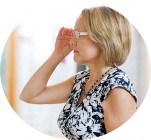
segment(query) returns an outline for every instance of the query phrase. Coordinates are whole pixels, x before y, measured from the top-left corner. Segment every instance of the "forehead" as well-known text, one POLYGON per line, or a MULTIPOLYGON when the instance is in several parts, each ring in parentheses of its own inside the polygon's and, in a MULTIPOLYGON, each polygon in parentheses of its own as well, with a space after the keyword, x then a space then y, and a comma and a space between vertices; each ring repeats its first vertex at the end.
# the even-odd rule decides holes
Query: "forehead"
POLYGON ((80 15, 77 19, 75 23, 74 29, 77 30, 82 31, 86 31, 83 21, 82 15, 80 15))

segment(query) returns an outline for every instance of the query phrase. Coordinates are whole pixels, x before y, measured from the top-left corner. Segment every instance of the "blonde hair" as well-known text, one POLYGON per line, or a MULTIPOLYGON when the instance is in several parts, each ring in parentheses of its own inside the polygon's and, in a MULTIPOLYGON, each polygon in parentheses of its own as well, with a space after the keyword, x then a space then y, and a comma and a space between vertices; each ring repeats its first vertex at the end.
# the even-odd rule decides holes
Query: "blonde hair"
POLYGON ((118 66, 123 64, 126 60, 130 51, 131 47, 132 38, 131 31, 131 26, 128 20, 123 16, 114 10, 108 7, 102 6, 104 7, 97 7, 88 9, 84 9, 81 14, 82 16, 83 21, 89 36, 94 42, 96 42, 103 52, 104 58, 107 65, 112 66, 115 64, 118 66))

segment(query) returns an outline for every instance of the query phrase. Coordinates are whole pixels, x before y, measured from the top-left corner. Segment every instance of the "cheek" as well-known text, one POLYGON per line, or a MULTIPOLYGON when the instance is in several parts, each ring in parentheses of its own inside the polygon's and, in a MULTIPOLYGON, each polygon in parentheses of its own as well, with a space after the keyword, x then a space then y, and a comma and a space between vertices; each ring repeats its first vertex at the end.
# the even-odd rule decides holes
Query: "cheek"
POLYGON ((88 45, 90 46, 85 46, 87 47, 83 48, 83 53, 82 51, 83 55, 84 55, 90 58, 96 57, 100 55, 101 53, 100 47, 99 49, 97 46, 88 45))
POLYGON ((79 42, 78 40, 77 45, 80 51, 83 53, 83 50, 85 54, 92 54, 96 55, 101 52, 101 51, 100 47, 96 45, 93 41, 88 38, 87 38, 80 40, 79 38, 79 42))

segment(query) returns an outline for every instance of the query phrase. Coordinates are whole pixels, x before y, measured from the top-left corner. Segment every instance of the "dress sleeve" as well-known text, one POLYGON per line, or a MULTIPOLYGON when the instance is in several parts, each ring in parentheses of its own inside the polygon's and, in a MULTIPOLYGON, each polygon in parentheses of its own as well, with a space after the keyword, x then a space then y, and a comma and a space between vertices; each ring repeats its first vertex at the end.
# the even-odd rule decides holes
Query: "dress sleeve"
POLYGON ((110 93, 111 91, 112 90, 118 87, 122 88, 128 91, 132 96, 137 103, 137 97, 136 92, 133 85, 127 75, 123 72, 124 73, 119 73, 113 76, 108 78, 108 79, 103 82, 105 83, 102 83, 103 98, 101 99, 105 100, 110 93))

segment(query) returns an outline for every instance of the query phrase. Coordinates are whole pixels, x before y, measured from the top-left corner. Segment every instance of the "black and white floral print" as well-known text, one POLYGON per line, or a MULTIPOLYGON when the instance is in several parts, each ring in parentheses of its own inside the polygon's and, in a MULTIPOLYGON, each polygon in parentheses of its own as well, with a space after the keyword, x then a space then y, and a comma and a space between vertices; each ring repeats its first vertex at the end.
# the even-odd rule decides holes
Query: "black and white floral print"
POLYGON ((86 81, 89 77, 90 76, 89 71, 82 71, 78 73, 75 77, 75 80, 73 88, 70 96, 68 100, 60 114, 58 120, 58 124, 63 134, 70 140, 80 140, 89 139, 101 136, 107 133, 106 132, 106 131, 104 123, 104 117, 102 105, 103 100, 105 100, 112 89, 119 87, 123 88, 126 90, 134 97, 135 101, 137 101, 136 93, 133 86, 125 72, 124 72, 120 69, 118 67, 114 67, 116 68, 113 68, 105 75, 104 76, 96 87, 89 92, 82 102, 78 105, 77 105, 80 94, 84 85, 86 81))

